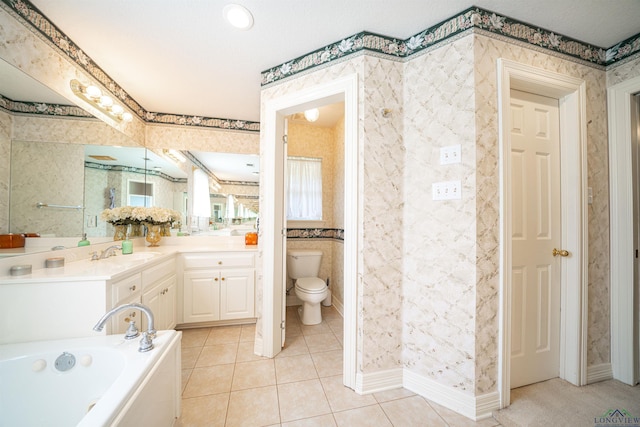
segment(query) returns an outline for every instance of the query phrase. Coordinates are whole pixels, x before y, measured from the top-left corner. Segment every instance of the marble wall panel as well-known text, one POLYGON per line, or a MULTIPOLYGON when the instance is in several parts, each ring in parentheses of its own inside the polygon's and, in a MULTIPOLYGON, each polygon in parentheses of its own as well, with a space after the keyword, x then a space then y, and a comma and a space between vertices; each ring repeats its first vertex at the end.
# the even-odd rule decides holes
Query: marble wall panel
POLYGON ((473 43, 470 36, 407 62, 404 72, 405 89, 404 116, 406 154, 404 170, 404 233, 403 358, 404 366, 413 372, 445 385, 467 393, 473 393, 475 353, 476 224, 476 152, 473 43), (432 197, 432 184, 436 182, 460 180, 462 185, 462 196, 460 200, 434 201, 432 197), (461 144, 461 164, 439 165, 440 147, 461 144))
POLYGON ((10 211, 11 229, 16 232, 37 232, 44 236, 82 236, 83 211, 75 209, 47 208, 36 208, 38 202, 61 205, 82 206, 84 202, 84 149, 81 145, 19 141, 13 141, 11 151, 11 206, 10 211))
POLYGON ((608 68, 606 73, 607 79, 607 88, 630 79, 640 76, 640 54, 635 57, 630 58, 619 63, 613 65, 608 68))
POLYGON ((13 116, 1 110, 0 111, 0 234, 9 232, 9 204, 10 166, 11 137, 13 116))
POLYGON ((477 213, 479 244, 477 271, 478 276, 477 289, 476 376, 476 393, 482 393, 494 390, 497 382, 497 336, 498 286, 496 273, 498 269, 497 236, 499 213, 495 205, 499 181, 497 158, 498 146, 496 62, 497 58, 505 58, 547 70, 584 79, 587 85, 587 173, 588 185, 593 189, 594 201, 588 208, 589 250, 588 269, 589 283, 588 366, 609 362, 609 248, 608 181, 605 74, 600 70, 520 46, 484 36, 477 35, 474 44, 476 92, 477 159, 478 203, 477 213))
MULTIPOLYGON (((344 158, 345 145, 344 132, 344 116, 336 125, 334 129, 335 150, 334 159, 334 179, 333 210, 334 228, 340 229, 344 229, 344 202, 345 182, 344 177, 345 173, 344 158)), ((336 241, 333 244, 332 282, 331 284, 332 296, 339 306, 344 306, 344 243, 336 241)))

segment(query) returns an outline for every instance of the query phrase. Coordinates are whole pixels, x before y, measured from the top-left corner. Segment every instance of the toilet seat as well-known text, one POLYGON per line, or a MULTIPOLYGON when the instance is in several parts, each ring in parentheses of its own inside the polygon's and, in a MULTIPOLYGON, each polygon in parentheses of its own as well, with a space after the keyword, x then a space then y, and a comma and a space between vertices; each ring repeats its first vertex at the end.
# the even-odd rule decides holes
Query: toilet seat
POLYGON ((295 287, 299 290, 306 293, 315 294, 321 293, 326 291, 327 287, 324 281, 317 277, 307 277, 303 278, 296 279, 295 287))

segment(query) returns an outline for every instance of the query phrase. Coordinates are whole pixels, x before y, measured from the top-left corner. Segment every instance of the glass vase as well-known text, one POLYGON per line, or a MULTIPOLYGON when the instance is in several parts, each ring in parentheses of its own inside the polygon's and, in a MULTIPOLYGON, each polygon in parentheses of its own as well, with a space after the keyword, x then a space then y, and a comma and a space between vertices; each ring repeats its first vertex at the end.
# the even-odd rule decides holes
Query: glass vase
POLYGON ((170 237, 171 235, 171 225, 170 223, 166 223, 161 225, 161 232, 162 236, 170 237))
POLYGON ((158 224, 148 224, 147 227, 146 241, 148 242, 150 247, 155 247, 159 246, 159 243, 162 237, 162 226, 158 224))
POLYGON ((121 241, 126 239, 127 235, 127 225, 121 224, 119 224, 114 225, 114 241, 121 241))
POLYGON ((132 237, 140 237, 144 235, 144 228, 142 224, 140 223, 135 222, 130 224, 130 231, 129 236, 132 237))

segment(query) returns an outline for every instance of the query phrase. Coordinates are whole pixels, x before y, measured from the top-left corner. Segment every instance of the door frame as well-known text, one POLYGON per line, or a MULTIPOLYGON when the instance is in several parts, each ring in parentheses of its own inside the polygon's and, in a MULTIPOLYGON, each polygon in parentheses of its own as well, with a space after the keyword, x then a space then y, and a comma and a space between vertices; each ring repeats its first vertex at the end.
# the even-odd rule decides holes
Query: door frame
POLYGON ((345 109, 345 146, 344 237, 344 305, 343 384, 351 389, 356 389, 356 368, 357 284, 358 272, 362 271, 362 260, 358 255, 361 244, 362 193, 358 191, 362 171, 358 135, 358 74, 354 73, 329 82, 290 92, 280 97, 264 102, 264 135, 261 141, 261 188, 260 209, 262 234, 260 238, 262 257, 262 303, 262 318, 263 356, 274 357, 280 350, 280 324, 282 296, 286 289, 285 279, 286 245, 286 226, 283 222, 284 175, 282 137, 284 133, 284 118, 288 115, 321 105, 344 101, 345 109))
POLYGON ((500 58, 497 62, 498 90, 500 202, 500 261, 498 385, 500 396, 500 408, 510 405, 511 303, 511 292, 512 246, 510 241, 511 231, 511 168, 511 139, 509 125, 510 117, 511 88, 559 99, 560 124, 561 188, 577 190, 563 192, 561 204, 562 248, 571 251, 571 256, 563 259, 561 279, 560 358, 560 377, 576 385, 586 385, 586 361, 588 298, 587 287, 588 233, 588 221, 585 203, 587 199, 587 140, 586 117, 586 84, 584 80, 500 58))
POLYGON ((633 226, 633 199, 632 132, 632 96, 640 91, 640 77, 635 77, 608 88, 607 92, 608 108, 610 198, 610 246, 611 344, 611 359, 613 378, 633 386, 640 376, 637 366, 639 331, 634 326, 634 251, 636 247, 633 226))

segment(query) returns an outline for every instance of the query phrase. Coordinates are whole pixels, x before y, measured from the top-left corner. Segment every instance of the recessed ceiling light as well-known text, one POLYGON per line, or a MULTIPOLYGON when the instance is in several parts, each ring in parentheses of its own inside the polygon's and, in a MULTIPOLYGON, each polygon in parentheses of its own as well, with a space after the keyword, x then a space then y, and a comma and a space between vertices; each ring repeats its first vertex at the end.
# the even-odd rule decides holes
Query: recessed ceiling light
POLYGON ((244 7, 240 5, 236 4, 229 4, 224 7, 223 12, 224 17, 230 24, 236 28, 243 30, 247 30, 252 27, 254 22, 253 17, 250 11, 244 7))

